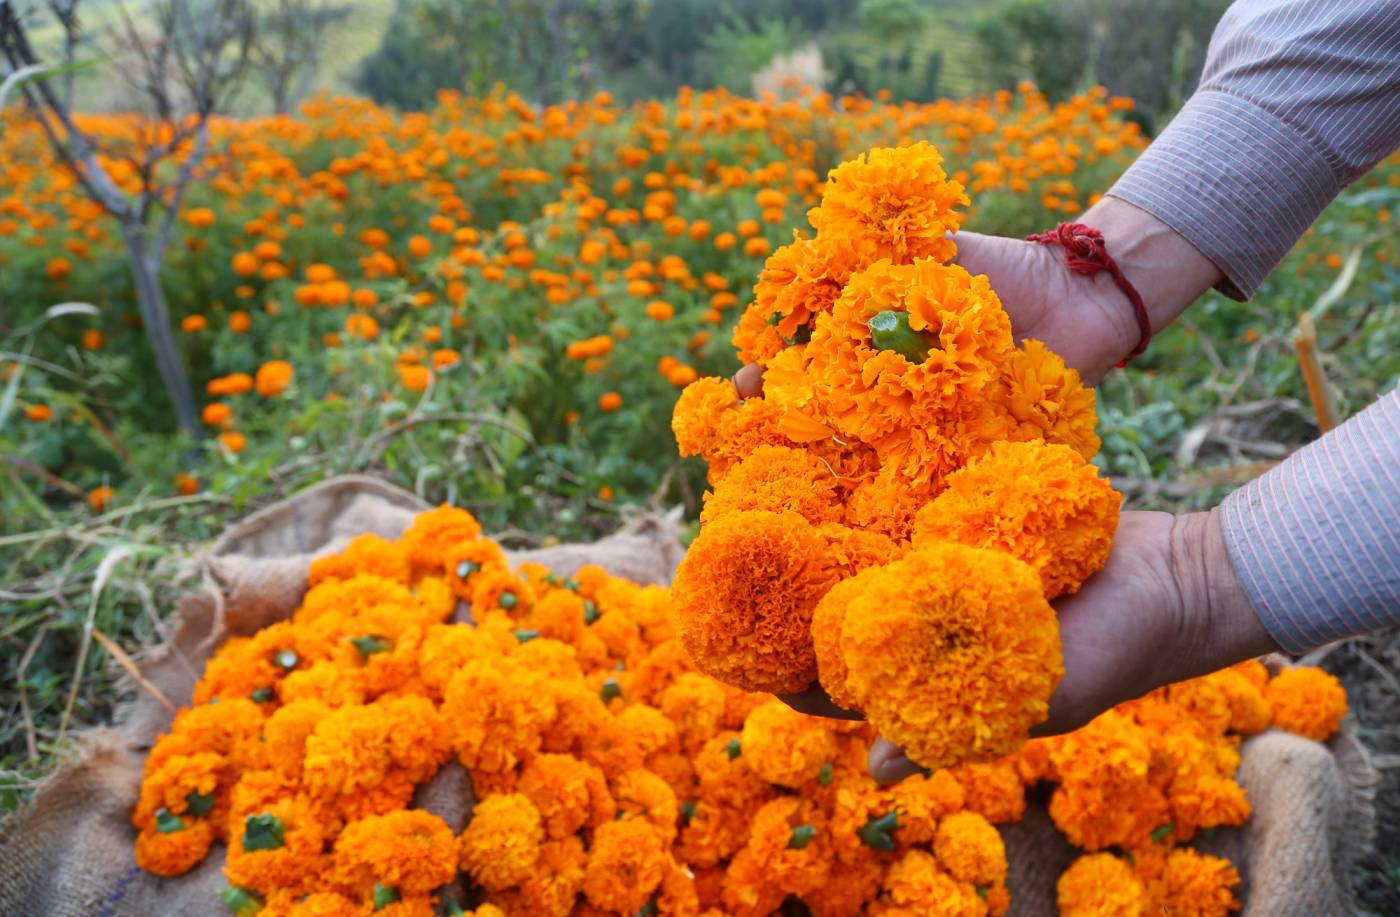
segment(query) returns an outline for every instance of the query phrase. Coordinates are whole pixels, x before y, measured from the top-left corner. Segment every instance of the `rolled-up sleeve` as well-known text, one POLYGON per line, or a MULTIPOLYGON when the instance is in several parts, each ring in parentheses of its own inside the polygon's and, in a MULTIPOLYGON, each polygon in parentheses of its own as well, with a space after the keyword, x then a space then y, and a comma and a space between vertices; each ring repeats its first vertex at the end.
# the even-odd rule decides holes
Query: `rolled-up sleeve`
POLYGON ((1199 88, 1169 125, 1108 192, 1157 216, 1195 245, 1227 275, 1221 291, 1237 298, 1248 298, 1339 191, 1400 146, 1400 0, 1239 0, 1227 10, 1213 36, 1199 88))
POLYGON ((1400 625, 1400 390, 1396 390, 1228 497, 1222 505, 1221 525, 1229 557, 1262 623, 1282 648, 1299 653, 1336 639, 1400 625))

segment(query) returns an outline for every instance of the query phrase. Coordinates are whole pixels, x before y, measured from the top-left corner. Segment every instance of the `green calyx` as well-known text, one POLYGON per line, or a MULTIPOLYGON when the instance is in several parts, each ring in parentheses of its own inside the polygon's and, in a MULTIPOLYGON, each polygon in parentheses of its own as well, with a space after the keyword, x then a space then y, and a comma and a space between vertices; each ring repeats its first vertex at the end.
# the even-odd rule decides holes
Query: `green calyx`
POLYGON ((975 885, 975 891, 979 897, 985 900, 987 898, 989 891, 989 886, 983 885, 975 885))
POLYGON ((245 888, 230 886, 219 891, 219 897, 230 912, 238 917, 250 917, 262 909, 264 901, 255 893, 245 888))
POLYGON ((688 801, 680 806, 680 815, 682 825, 689 825, 695 814, 697 806, 696 801, 688 801))
POLYGON ((894 351, 912 363, 923 363, 931 350, 939 349, 938 335, 928 331, 915 331, 910 326, 908 313, 894 310, 883 310, 870 318, 867 323, 871 333, 871 343, 876 349, 894 351))
POLYGON ((186 796, 187 814, 198 818, 207 814, 214 808, 215 798, 213 794, 201 794, 197 792, 191 792, 186 796))
POLYGON ((474 561, 468 560, 462 560, 456 567, 455 572, 458 579, 464 579, 480 570, 480 564, 474 561))
POLYGON ((805 849, 810 843, 815 836, 816 830, 814 826, 807 824, 803 824, 793 828, 787 845, 787 849, 800 850, 805 849))
POLYGON ((184 830, 186 826, 184 820, 162 807, 155 812, 155 824, 157 832, 163 834, 175 833, 184 830))
POLYGON ((614 678, 609 678, 604 681, 600 694, 602 700, 605 705, 615 698, 620 697, 622 693, 621 687, 618 681, 614 678))
POLYGON ((245 851, 275 850, 282 848, 284 841, 284 826, 280 818, 269 813, 246 816, 243 843, 245 851))
POLYGON ((893 851, 895 846, 893 832, 899 827, 898 822, 897 812, 892 811, 878 818, 872 817, 857 832, 860 839, 865 845, 877 851, 886 852, 893 851))
POLYGON ((263 687, 253 691, 249 697, 256 703, 267 703, 275 700, 275 693, 272 688, 263 687))
POLYGON ((1168 822, 1152 831, 1150 836, 1153 842, 1159 844, 1163 843, 1174 833, 1175 829, 1174 823, 1168 822))
POLYGON ((600 613, 595 603, 590 600, 584 600, 583 609, 584 621, 586 625, 590 625, 599 619, 600 613))
POLYGON ((636 913, 633 917, 654 917, 657 913, 657 906, 655 896, 644 904, 636 913))
POLYGON ((373 886, 372 897, 372 904, 375 911, 380 910, 401 900, 401 895, 397 888, 377 883, 373 886))
POLYGON ((519 597, 511 592, 505 592, 500 597, 498 601, 500 607, 507 610, 511 610, 515 608, 519 605, 519 597))
POLYGON ((274 654, 273 661, 276 666, 285 670, 289 670, 295 667, 300 659, 298 655, 293 649, 283 649, 274 654))
POLYGON ((739 739, 730 739, 725 746, 725 751, 728 757, 731 761, 739 757, 742 751, 741 744, 739 739))
POLYGON ((370 656, 379 653, 390 651, 393 647, 393 643, 388 639, 380 636, 368 634, 353 638, 351 642, 358 652, 362 659, 366 659, 370 656))
POLYGON ((513 633, 517 640, 523 644, 540 636, 539 630, 517 629, 513 633))
POLYGON ((820 786, 825 787, 830 785, 834 777, 834 769, 831 762, 827 762, 822 765, 817 777, 817 781, 820 786))

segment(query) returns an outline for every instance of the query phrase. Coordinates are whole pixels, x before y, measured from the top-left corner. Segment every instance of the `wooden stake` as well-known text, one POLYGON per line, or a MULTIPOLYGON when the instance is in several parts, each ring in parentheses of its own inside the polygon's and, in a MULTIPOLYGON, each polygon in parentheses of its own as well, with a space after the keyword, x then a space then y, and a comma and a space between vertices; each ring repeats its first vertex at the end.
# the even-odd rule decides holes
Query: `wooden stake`
POLYGON ((1317 356, 1317 339, 1315 327, 1309 313, 1304 313, 1299 316, 1297 328, 1293 336, 1293 342, 1314 411, 1319 432, 1325 434, 1338 424, 1338 413, 1331 395, 1324 372, 1317 356))

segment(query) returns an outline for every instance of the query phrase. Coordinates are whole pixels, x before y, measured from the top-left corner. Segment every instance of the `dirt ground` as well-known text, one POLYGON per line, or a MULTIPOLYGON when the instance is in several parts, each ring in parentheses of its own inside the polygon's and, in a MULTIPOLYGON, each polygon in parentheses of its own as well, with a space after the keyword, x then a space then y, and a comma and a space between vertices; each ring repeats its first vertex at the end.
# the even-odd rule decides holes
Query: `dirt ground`
POLYGON ((1375 797, 1377 837, 1370 853, 1357 867, 1355 881, 1360 902, 1367 912, 1390 917, 1400 914, 1400 630, 1345 642, 1317 651, 1303 661, 1315 662, 1337 676, 1347 688, 1351 713, 1355 718, 1360 736, 1371 752, 1381 780, 1375 797))

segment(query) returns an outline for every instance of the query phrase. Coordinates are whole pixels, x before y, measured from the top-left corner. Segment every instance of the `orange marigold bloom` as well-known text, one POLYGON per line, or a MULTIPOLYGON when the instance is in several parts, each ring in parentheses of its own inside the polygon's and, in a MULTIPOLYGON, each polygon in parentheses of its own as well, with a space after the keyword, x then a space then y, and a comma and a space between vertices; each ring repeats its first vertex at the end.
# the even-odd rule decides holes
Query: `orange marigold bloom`
POLYGON ((884 257, 905 265, 925 256, 946 262, 955 252, 954 242, 946 236, 960 227, 963 217, 955 208, 969 203, 961 184, 948 180, 938 151, 925 141, 907 147, 872 149, 830 171, 819 206, 807 214, 812 225, 820 235, 833 235, 858 252, 866 265, 884 257))
POLYGON ((284 360, 270 360, 260 366, 256 373, 254 385, 258 394, 266 398, 274 397, 285 391, 292 381, 294 370, 292 364, 284 360))
POLYGON ((623 400, 620 394, 615 391, 609 391, 600 396, 597 403, 600 409, 606 412, 610 412, 618 410, 623 405, 623 400))
POLYGON ((728 513, 750 510, 763 510, 771 512, 794 511, 814 525, 837 521, 843 516, 841 483, 831 466, 812 452, 780 446, 760 446, 734 466, 716 486, 713 492, 705 494, 701 520, 703 526, 728 513))
POLYGON ((232 419, 233 413, 231 408, 226 404, 219 402, 212 402, 203 408, 201 416, 204 423, 210 426, 226 426, 232 419))
POLYGON ((571 755, 561 754, 541 754, 532 759, 521 774, 516 790, 532 801, 538 810, 549 837, 557 840, 573 835, 585 826, 595 828, 615 818, 617 807, 603 774, 599 769, 571 755))
POLYGON ((658 322, 668 320, 675 316, 675 309, 670 303, 660 300, 654 300, 645 306, 645 313, 648 318, 658 322))
POLYGON ((235 810, 230 820, 225 874, 233 885, 266 894, 281 889, 297 894, 308 892, 317 887, 329 859, 323 855, 324 829, 308 802, 303 797, 293 796, 272 802, 255 812, 244 814, 235 810))
POLYGON ((805 239, 795 236, 793 243, 778 249, 769 256, 754 288, 755 300, 745 311, 735 329, 733 342, 742 361, 764 363, 801 337, 809 336, 814 318, 831 310, 852 272, 849 249, 822 245, 818 239, 805 239))
POLYGON ((899 745, 914 761, 929 767, 945 767, 967 758, 1008 753, 1024 742, 1029 728, 1045 719, 1049 697, 1063 672, 1055 613, 1041 595, 1039 580, 1031 568, 1007 555, 946 543, 919 549, 869 576, 864 592, 851 601, 842 622, 840 645, 846 668, 846 687, 882 735, 899 745))
POLYGON ((1164 909, 1172 914, 1187 917, 1225 917, 1242 906, 1232 892, 1241 882, 1241 876, 1228 860, 1200 853, 1190 848, 1178 848, 1168 853, 1161 878, 1148 882, 1149 905, 1144 914, 1157 913, 1164 909))
POLYGON ((968 811, 949 815, 939 824, 934 841, 934 850, 940 864, 955 878, 979 887, 1005 883, 1008 868, 1005 847, 1000 835, 988 820, 978 813, 968 811))
POLYGON ((1126 862, 1109 853, 1099 853, 1079 857, 1060 877, 1057 883, 1057 901, 1062 917, 1141 917, 1146 913, 1147 899, 1144 883, 1126 862))
POLYGON ((881 900, 899 909, 896 913, 918 914, 933 917, 960 917, 985 913, 987 906, 973 885, 956 879, 940 867, 933 854, 921 849, 915 848, 909 850, 891 866, 885 877, 881 900))
POLYGON ((679 567, 673 588, 681 640, 702 671, 745 690, 787 694, 803 690, 817 678, 817 668, 809 630, 813 608, 834 582, 833 572, 823 557, 824 540, 800 515, 752 510, 726 514, 704 527, 679 567))
POLYGON ((459 543, 476 539, 481 533, 481 526, 470 512, 445 503, 433 509, 417 515, 408 530, 404 532, 401 540, 416 574, 452 572, 452 568, 444 571, 447 551, 459 543))
POLYGON ((392 888, 404 896, 425 895, 453 880, 457 874, 459 855, 457 840, 440 818, 426 811, 410 809, 356 820, 348 823, 334 841, 333 868, 336 882, 360 898, 368 898, 376 885, 392 888))
POLYGON ((89 508, 94 512, 103 512, 115 498, 116 492, 111 486, 103 485, 90 491, 86 497, 89 508))
POLYGON ((742 746, 749 768, 767 782, 795 789, 817 778, 823 766, 832 762, 836 757, 837 747, 835 736, 823 720, 797 712, 781 701, 773 700, 754 708, 745 721, 741 736, 742 746))
POLYGON ((1031 566, 1039 575, 1047 600, 1077 591, 1083 582, 1106 563, 1119 515, 1120 497, 1093 466, 1068 446, 1010 442, 993 444, 987 452, 947 477, 945 491, 916 514, 914 540, 915 546, 944 541, 1006 552, 1031 566))
POLYGON ((539 750, 544 732, 556 721, 557 709, 552 695, 543 688, 544 676, 512 658, 478 659, 470 661, 453 676, 446 688, 442 710, 457 755, 465 766, 488 773, 498 773, 513 769, 517 761, 539 750))
POLYGON ((219 435, 218 440, 222 446, 232 453, 239 453, 246 447, 247 441, 244 435, 235 431, 227 431, 219 435))
POLYGON ((105 335, 100 329, 87 329, 83 332, 82 339, 82 344, 83 348, 89 351, 96 351, 101 350, 105 342, 105 335))
POLYGON ((1321 669, 1313 667, 1293 667, 1285 670, 1273 678, 1265 689, 1265 696, 1273 711, 1273 724, 1277 727, 1317 741, 1324 741, 1336 731, 1347 711, 1347 700, 1345 690, 1338 679, 1321 669))
POLYGON ((206 820, 185 819, 174 815, 184 825, 177 830, 163 833, 154 828, 142 830, 137 836, 135 847, 135 857, 137 865, 148 872, 165 877, 175 877, 187 872, 203 860, 216 838, 215 827, 206 820))
POLYGON ((202 315, 187 315, 181 322, 181 327, 184 332, 189 333, 197 332, 206 328, 208 323, 206 318, 202 315))
POLYGON ((738 403, 738 395, 729 380, 719 377, 704 377, 688 385, 677 399, 672 416, 672 428, 682 457, 707 452, 717 436, 719 419, 724 412, 738 403))
POLYGON ((526 878, 539 857, 544 834, 540 813, 527 797, 518 793, 503 793, 488 796, 476 805, 470 821, 461 837, 461 865, 478 884, 491 891, 498 891, 518 884, 526 878))
POLYGON ((906 266, 883 261, 852 277, 831 311, 818 317, 809 345, 787 350, 771 362, 764 380, 765 397, 790 412, 804 412, 850 439, 872 445, 883 454, 914 454, 935 473, 954 468, 978 440, 961 416, 974 407, 1013 350, 1009 319, 984 276, 971 276, 962 268, 925 259, 906 266))
POLYGON ((1094 429, 1097 421, 1095 392, 1082 384, 1077 370, 1066 367, 1062 359, 1038 341, 1026 340, 1021 348, 1013 351, 992 394, 993 400, 1006 413, 1009 428, 1007 438, 1020 441, 1040 440, 1067 445, 1089 460, 1099 451, 1100 441, 1094 429))
POLYGON ((616 913, 633 914, 645 906, 667 873, 667 851, 663 837, 650 822, 638 817, 604 823, 594 833, 583 885, 584 896, 595 906, 616 913))

